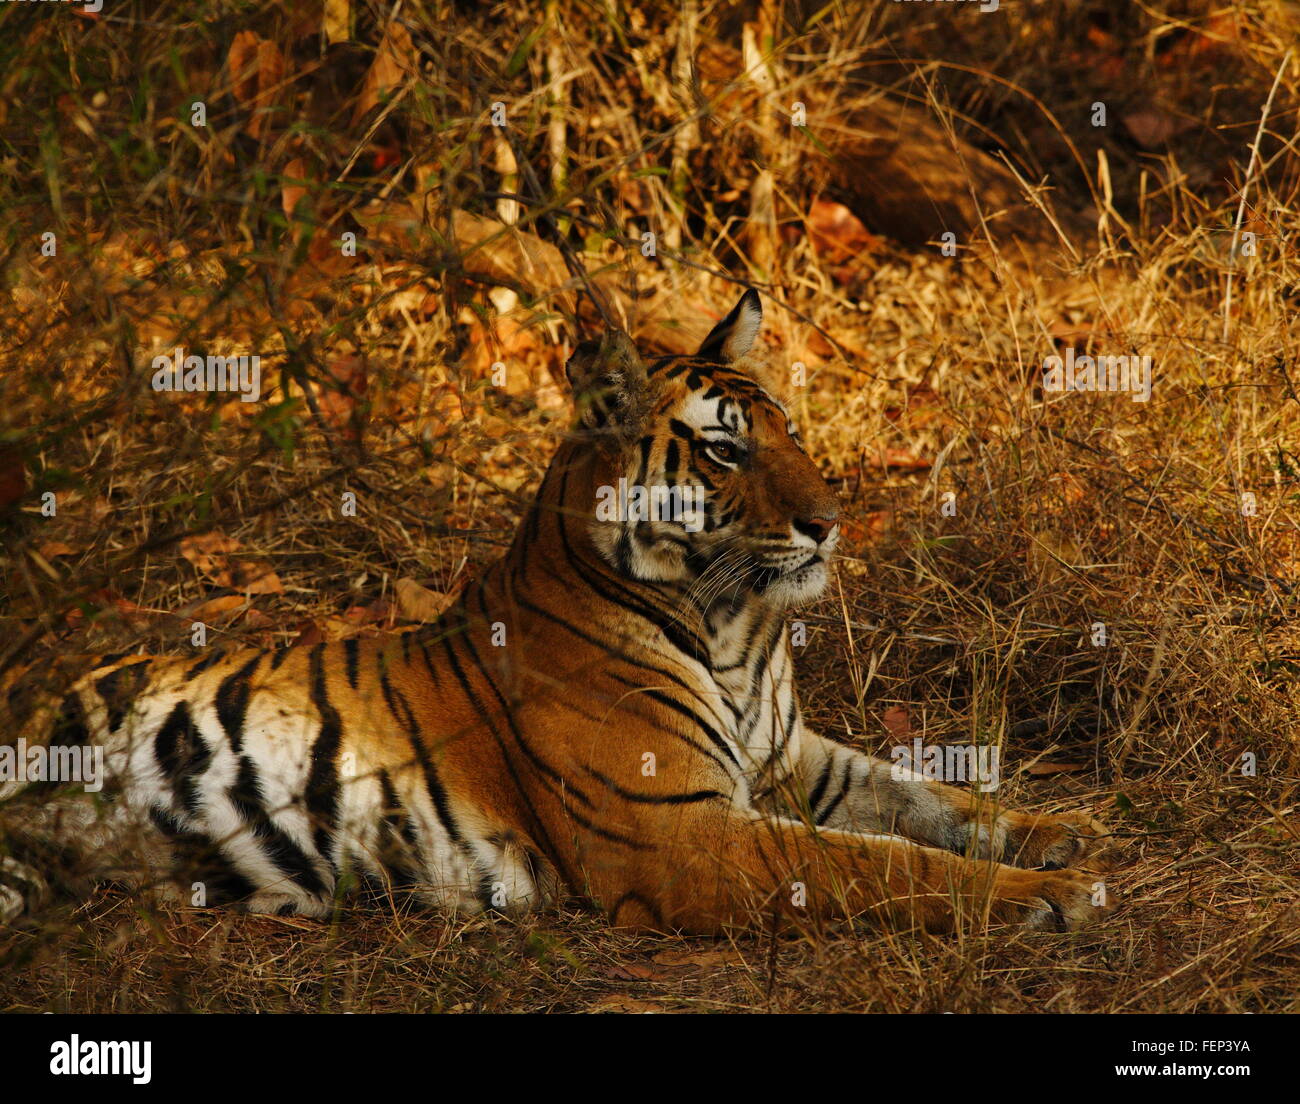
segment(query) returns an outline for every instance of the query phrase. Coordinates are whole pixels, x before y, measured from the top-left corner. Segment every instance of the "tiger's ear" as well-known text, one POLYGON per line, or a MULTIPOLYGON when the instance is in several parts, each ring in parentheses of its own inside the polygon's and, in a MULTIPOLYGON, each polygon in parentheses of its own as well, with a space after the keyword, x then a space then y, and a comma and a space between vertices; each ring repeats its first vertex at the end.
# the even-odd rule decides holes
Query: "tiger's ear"
POLYGON ((752 289, 748 289, 726 317, 721 320, 706 337, 697 354, 701 357, 728 363, 746 354, 754 344, 762 325, 762 309, 758 293, 752 289))
POLYGON ((573 389, 580 424, 591 433, 616 434, 628 440, 640 435, 640 427, 648 409, 649 384, 646 368, 630 337, 621 330, 609 329, 600 342, 586 341, 579 345, 566 364, 566 375, 573 389))

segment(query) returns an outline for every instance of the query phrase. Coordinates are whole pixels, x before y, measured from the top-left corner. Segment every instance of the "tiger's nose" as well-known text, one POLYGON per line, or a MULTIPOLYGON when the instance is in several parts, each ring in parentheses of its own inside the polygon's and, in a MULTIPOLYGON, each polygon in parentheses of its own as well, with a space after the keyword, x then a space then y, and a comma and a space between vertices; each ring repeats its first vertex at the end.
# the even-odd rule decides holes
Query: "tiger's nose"
POLYGON ((826 540, 837 523, 837 515, 822 515, 809 518, 795 519, 794 524, 796 530, 805 535, 810 537, 819 544, 826 540))

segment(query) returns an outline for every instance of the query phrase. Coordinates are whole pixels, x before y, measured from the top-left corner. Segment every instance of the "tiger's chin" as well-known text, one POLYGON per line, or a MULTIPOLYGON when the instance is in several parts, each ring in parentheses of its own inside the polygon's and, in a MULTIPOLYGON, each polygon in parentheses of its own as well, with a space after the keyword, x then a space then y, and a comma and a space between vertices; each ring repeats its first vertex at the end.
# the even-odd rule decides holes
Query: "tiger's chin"
POLYGON ((764 580, 758 591, 764 601, 775 608, 785 609, 815 601, 824 593, 828 579, 828 570, 826 561, 818 559, 815 563, 804 565, 764 580))

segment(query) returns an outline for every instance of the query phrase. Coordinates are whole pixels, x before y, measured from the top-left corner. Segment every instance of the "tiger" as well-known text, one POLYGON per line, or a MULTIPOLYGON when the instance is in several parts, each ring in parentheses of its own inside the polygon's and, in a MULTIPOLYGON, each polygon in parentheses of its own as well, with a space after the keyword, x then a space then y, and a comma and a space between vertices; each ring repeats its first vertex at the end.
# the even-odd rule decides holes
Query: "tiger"
POLYGON ((761 344, 762 301, 750 288, 692 354, 645 358, 620 328, 578 345, 564 367, 577 409, 504 556, 465 586, 441 618, 404 633, 260 649, 214 647, 203 657, 119 655, 99 658, 45 717, 49 749, 102 746, 107 786, 96 795, 11 780, 0 795, 1 880, 11 918, 48 890, 30 856, 73 845, 111 855, 136 840, 141 871, 201 905, 231 904, 251 912, 329 918, 357 886, 452 914, 519 914, 568 901, 602 911, 614 928, 707 935, 751 928, 845 921, 950 933, 963 923, 1065 931, 1096 921, 1112 907, 1097 876, 1109 831, 1087 812, 1034 815, 1000 808, 977 791, 946 785, 809 730, 796 693, 789 626, 793 610, 821 596, 840 534, 839 498, 806 451, 791 413, 792 389, 761 344))

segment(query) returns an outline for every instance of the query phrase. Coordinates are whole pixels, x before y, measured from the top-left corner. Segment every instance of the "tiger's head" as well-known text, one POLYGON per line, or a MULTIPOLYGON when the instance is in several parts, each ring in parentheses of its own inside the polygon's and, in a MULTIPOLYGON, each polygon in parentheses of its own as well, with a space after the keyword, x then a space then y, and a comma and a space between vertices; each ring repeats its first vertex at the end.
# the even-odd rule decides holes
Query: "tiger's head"
POLYGON ((565 368, 577 396, 580 438, 597 450, 595 501, 589 528, 597 552, 620 574, 640 581, 689 588, 703 606, 759 598, 781 608, 817 598, 825 587, 828 561, 838 540, 837 498, 805 451, 785 404, 782 376, 754 346, 763 318, 758 294, 751 289, 707 336, 696 355, 660 358, 646 365, 625 333, 610 331, 601 343, 583 343, 565 368))

